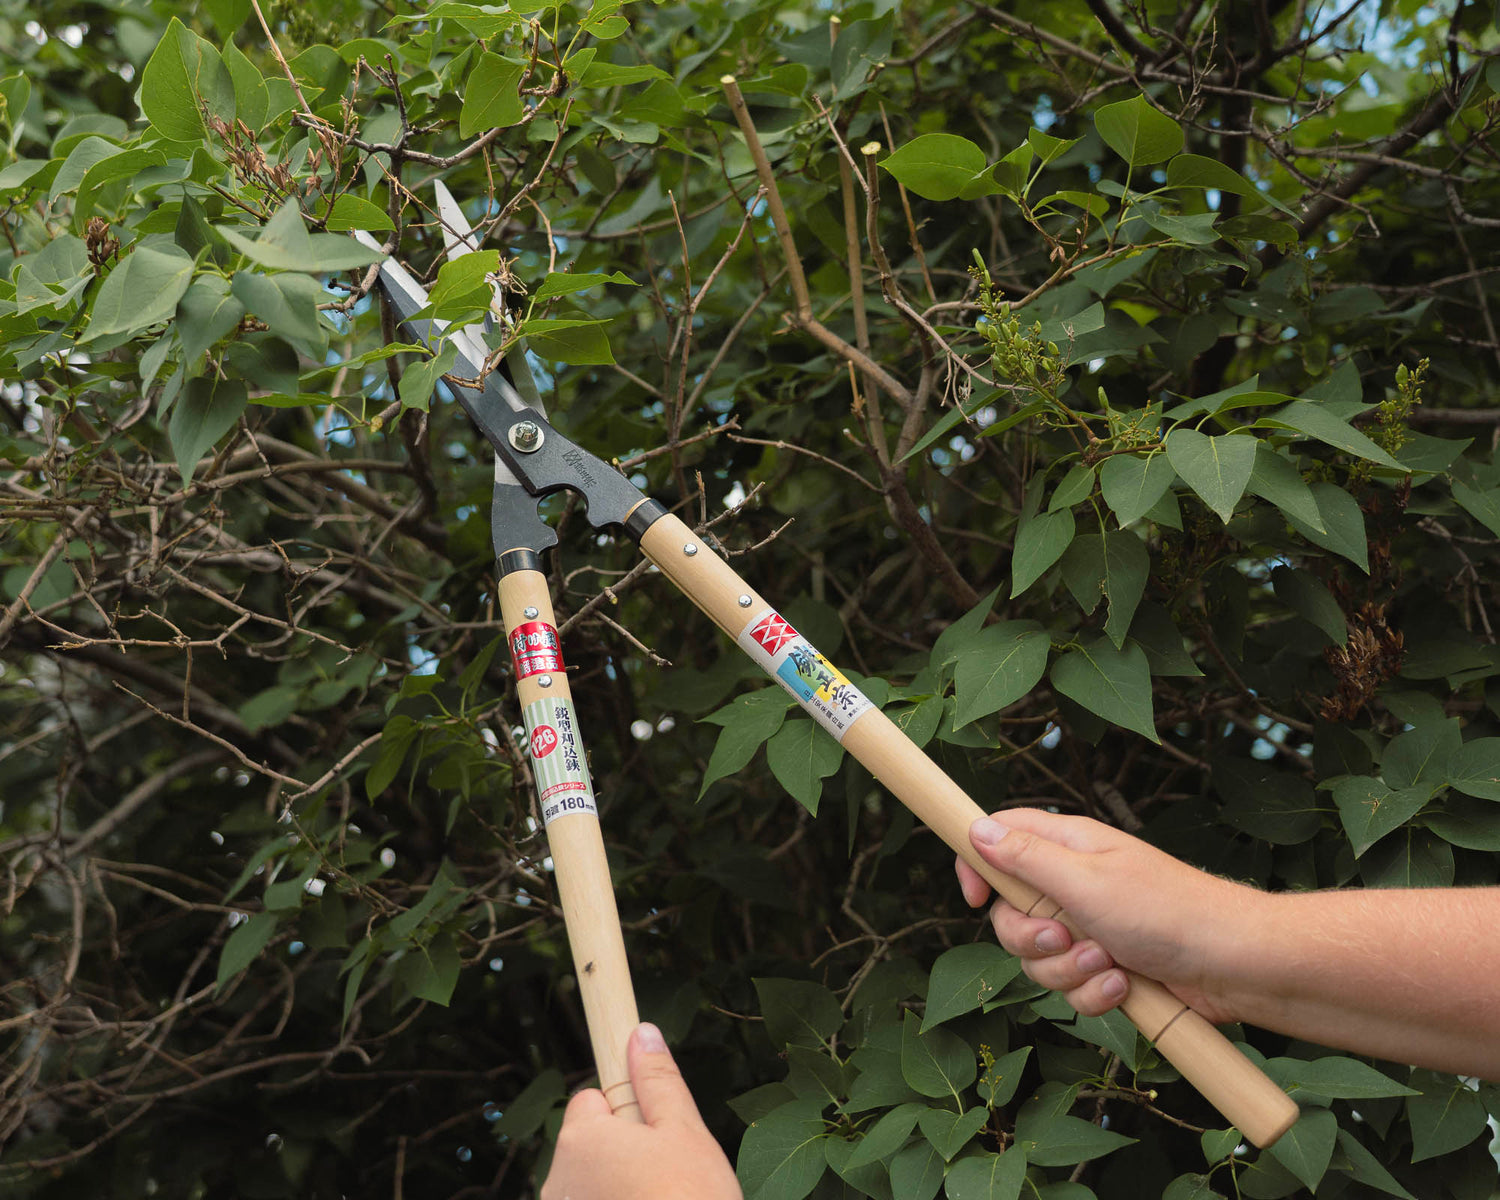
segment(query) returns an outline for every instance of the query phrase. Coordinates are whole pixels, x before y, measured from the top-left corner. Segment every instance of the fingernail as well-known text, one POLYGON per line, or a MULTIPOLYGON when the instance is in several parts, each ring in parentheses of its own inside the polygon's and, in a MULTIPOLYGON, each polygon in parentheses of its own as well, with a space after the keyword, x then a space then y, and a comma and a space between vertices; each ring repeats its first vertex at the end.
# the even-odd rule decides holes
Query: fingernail
POLYGON ((1064 949, 1064 940, 1060 933, 1053 929, 1046 929, 1036 937, 1035 943, 1038 950, 1044 953, 1055 953, 1064 949))
POLYGON ((1102 994, 1108 999, 1115 1000, 1123 996, 1127 989, 1127 983, 1123 975, 1117 973, 1106 976, 1101 985, 1102 994))
POLYGON ((1079 970, 1091 974, 1103 970, 1111 964, 1107 955, 1097 947, 1090 947, 1078 955, 1077 966, 1079 970))
POLYGON ((654 1024, 642 1022, 637 1028, 636 1033, 637 1046, 645 1053, 666 1053, 667 1046, 660 1030, 654 1024))
POLYGON ((993 845, 997 843, 1009 832, 1008 828, 988 817, 984 817, 974 822, 971 827, 970 833, 972 840, 984 845, 993 845))

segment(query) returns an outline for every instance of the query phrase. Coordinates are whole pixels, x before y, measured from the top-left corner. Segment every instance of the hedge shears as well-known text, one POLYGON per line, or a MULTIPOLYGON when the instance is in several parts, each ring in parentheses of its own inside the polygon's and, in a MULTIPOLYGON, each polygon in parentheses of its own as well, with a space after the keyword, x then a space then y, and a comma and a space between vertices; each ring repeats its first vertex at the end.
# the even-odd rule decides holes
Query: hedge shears
MULTIPOLYGON (((540 499, 564 488, 581 494, 592 527, 623 529, 665 576, 883 784, 1016 909, 1072 925, 1058 904, 980 859, 969 844, 969 825, 986 814, 837 668, 737 574, 706 540, 608 464, 556 431, 539 406, 528 404, 499 367, 497 355, 472 325, 454 328, 421 315, 429 306, 428 292, 391 257, 378 271, 381 285, 406 329, 435 352, 444 341, 454 346, 454 366, 444 381, 497 455, 491 521, 503 622, 511 652, 533 774, 602 1090, 617 1114, 640 1117, 626 1067, 626 1041, 638 1017, 592 786, 540 557, 558 538, 539 514, 540 499)), ((1157 982, 1133 974, 1123 1012, 1169 1062, 1256 1146, 1269 1146, 1297 1120, 1299 1106, 1212 1025, 1157 982)), ((475 236, 461 209, 439 183, 438 210, 450 258, 477 249, 475 236)))

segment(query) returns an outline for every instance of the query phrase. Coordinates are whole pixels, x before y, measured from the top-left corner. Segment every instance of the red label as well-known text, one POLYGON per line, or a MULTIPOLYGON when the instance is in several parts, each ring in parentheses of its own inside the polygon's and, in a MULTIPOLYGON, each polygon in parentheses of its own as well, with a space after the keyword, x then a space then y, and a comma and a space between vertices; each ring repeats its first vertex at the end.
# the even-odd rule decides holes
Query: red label
POLYGON ((510 635, 510 647, 513 661, 518 679, 546 672, 562 672, 564 668, 557 631, 554 627, 543 622, 528 622, 517 626, 510 635))
POLYGON ((750 629, 750 635, 768 654, 775 656, 787 642, 797 639, 799 635, 779 614, 772 612, 750 629))
POLYGON ((539 725, 532 733, 530 737, 530 746, 531 754, 534 759, 541 759, 550 754, 557 747, 559 740, 556 730, 551 725, 539 725))

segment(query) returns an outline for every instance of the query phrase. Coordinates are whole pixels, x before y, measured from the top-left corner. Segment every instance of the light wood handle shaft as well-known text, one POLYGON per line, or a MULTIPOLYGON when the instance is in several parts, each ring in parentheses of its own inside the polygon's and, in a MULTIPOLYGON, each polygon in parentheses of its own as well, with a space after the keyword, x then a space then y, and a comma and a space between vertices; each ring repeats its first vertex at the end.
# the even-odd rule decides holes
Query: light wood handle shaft
MULTIPOLYGON (((1256 1146, 1270 1146, 1295 1122, 1299 1114, 1297 1104, 1205 1019, 1156 982, 1132 973, 1129 997, 1121 1009, 1165 1058, 1256 1146)), ((842 733, 842 745, 1015 908, 1068 922, 1059 906, 1022 881, 998 871, 976 855, 968 838, 969 827, 986 813, 878 709, 854 704, 844 707, 853 716, 842 733)), ((677 518, 669 514, 654 521, 640 538, 642 550, 674 584, 759 662, 761 657, 746 640, 771 606, 748 587, 736 572, 677 518)), ((817 719, 827 708, 787 687, 817 719)), ((843 692, 833 671, 834 680, 821 695, 843 692)))
POLYGON ((601 1087, 615 1114, 641 1121, 640 1109, 629 1080, 626 1046, 638 1016, 602 834, 594 804, 583 745, 556 635, 554 615, 544 575, 534 570, 519 570, 502 575, 499 588, 503 619, 517 669, 517 686, 560 900, 601 1087))

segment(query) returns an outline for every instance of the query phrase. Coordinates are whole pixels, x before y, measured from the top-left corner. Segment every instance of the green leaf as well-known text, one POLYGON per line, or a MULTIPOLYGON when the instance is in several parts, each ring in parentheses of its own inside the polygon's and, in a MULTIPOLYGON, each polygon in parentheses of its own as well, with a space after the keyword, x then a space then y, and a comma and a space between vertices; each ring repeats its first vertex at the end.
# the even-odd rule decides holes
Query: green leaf
MULTIPOLYGON (((288 272, 269 275, 242 270, 234 275, 230 285, 231 292, 244 309, 264 322, 270 331, 313 358, 321 358, 327 347, 327 333, 319 319, 318 305, 327 295, 315 280, 306 275, 288 272)), ((255 379, 256 384, 267 386, 267 380, 255 379)))
POLYGON ((427 1000, 446 1007, 449 1003, 461 969, 461 960, 452 934, 441 934, 426 944, 409 951, 402 961, 416 965, 411 993, 415 998, 427 1000))
POLYGON ((973 177, 986 168, 987 160, 982 148, 965 138, 947 133, 929 133, 917 137, 880 161, 879 165, 909 190, 928 200, 940 201, 956 199, 973 177))
POLYGON ((837 771, 844 754, 843 746, 825 730, 809 718, 797 718, 785 723, 767 742, 767 760, 773 774, 786 790, 814 816, 817 812, 823 780, 837 771))
POLYGON ((1482 490, 1472 487, 1458 479, 1452 479, 1451 484, 1453 497, 1461 507, 1493 533, 1500 537, 1500 488, 1482 490))
POLYGON ((1432 796, 1435 788, 1424 785, 1398 790, 1392 788, 1380 779, 1364 776, 1346 776, 1331 782, 1331 790, 1343 824, 1356 857, 1360 857, 1383 837, 1403 825, 1418 813, 1432 796))
POLYGON ((1358 503, 1347 491, 1331 483, 1318 482, 1309 486, 1323 526, 1322 531, 1288 512, 1288 518, 1298 533, 1314 544, 1338 554, 1352 562, 1368 575, 1368 546, 1364 518, 1358 503))
POLYGON ((984 1107, 973 1107, 961 1115, 944 1109, 928 1108, 921 1113, 919 1124, 928 1141, 940 1154, 944 1161, 951 1161, 954 1157, 987 1122, 990 1111, 984 1107))
POLYGON ((1295 464, 1262 441, 1257 441, 1255 459, 1246 490, 1272 503, 1291 521, 1299 521, 1320 534, 1326 534, 1326 528, 1312 492, 1295 464))
POLYGON ((885 1159, 902 1147, 916 1124, 919 1114, 928 1111, 925 1105, 916 1103, 904 1103, 884 1114, 869 1130, 858 1144, 847 1165, 852 1168, 885 1159))
POLYGON ((1051 680, 1060 693, 1105 719, 1159 743, 1154 723, 1150 676, 1145 654, 1138 645, 1130 641, 1122 648, 1115 648, 1105 638, 1066 652, 1052 665, 1051 680))
POLYGON ((1276 596, 1295 612, 1323 632, 1334 646, 1343 646, 1348 638, 1347 622, 1339 605, 1327 588, 1317 577, 1306 571, 1285 566, 1279 566, 1273 570, 1271 578, 1276 596))
POLYGON ((1098 1158, 1122 1146, 1133 1143, 1135 1139, 1104 1129, 1080 1118, 1052 1112, 1045 1106, 1034 1102, 1024 1107, 1018 1116, 1015 1133, 1017 1145, 1024 1148, 1029 1162, 1041 1166, 1066 1166, 1098 1158))
POLYGON ((1323 404, 1306 400, 1297 400, 1275 413, 1261 418, 1255 423, 1255 427, 1289 430, 1320 441, 1357 456, 1403 472, 1407 469, 1369 438, 1335 415, 1323 404))
POLYGON ((1399 735, 1391 741, 1381 761, 1381 778, 1392 787, 1402 789, 1422 784, 1437 787, 1446 781, 1451 761, 1461 748, 1462 733, 1459 720, 1455 718, 1418 726, 1399 735))
POLYGON ((925 1033, 952 1018, 974 1010, 990 999, 1021 971, 1021 961, 993 943, 981 942, 954 947, 940 955, 933 966, 929 982, 925 1012, 920 1031, 925 1033))
POLYGON ((844 1018, 839 1002, 827 988, 813 982, 775 978, 754 978, 767 1033, 777 1050, 790 1044, 824 1048, 843 1026, 844 1018))
POLYGON ((1167 186, 1174 188, 1202 188, 1259 198, 1264 198, 1252 182, 1220 161, 1196 154, 1182 153, 1172 158, 1167 167, 1167 186))
MULTIPOLYGON (((258 133, 264 124, 270 103, 269 93, 260 70, 250 61, 233 41, 228 40, 221 56, 223 64, 231 80, 235 98, 236 116, 254 133, 258 133)), ((245 12, 249 11, 249 0, 234 0, 242 4, 245 12)), ((242 22, 235 21, 235 29, 242 22)))
POLYGON ((238 299, 230 295, 230 283, 218 275, 203 275, 193 280, 178 303, 176 325, 185 362, 194 363, 216 342, 237 327, 246 310, 238 299))
POLYGON ((963 1089, 973 1082, 977 1076, 976 1054, 961 1038, 940 1027, 924 1033, 915 1014, 909 1011, 904 1016, 902 1036, 901 1069, 906 1083, 920 1094, 931 1097, 951 1097, 958 1101, 963 1089))
POLYGON ((154 127, 170 140, 180 142, 197 142, 208 133, 199 106, 200 97, 207 103, 211 112, 228 122, 235 117, 233 82, 217 52, 188 29, 174 15, 142 72, 140 94, 142 111, 154 127))
POLYGON ((973 639, 978 636, 1004 585, 999 583, 988 595, 984 597, 962 616, 945 628, 937 637, 930 656, 931 663, 935 666, 945 666, 959 662, 969 651, 973 639))
POLYGON ((757 750, 781 728, 793 701, 780 687, 769 687, 737 696, 731 703, 701 719, 720 725, 723 731, 717 740, 701 782, 699 794, 700 800, 714 782, 738 772, 753 758, 757 750))
POLYGON ((1414 1070, 1410 1082, 1420 1094, 1407 1098, 1406 1109, 1411 1128, 1413 1145, 1412 1162, 1416 1163, 1460 1149, 1479 1137, 1486 1130, 1488 1115, 1478 1094, 1461 1079, 1427 1070, 1414 1070))
POLYGON ((542 1129, 547 1116, 555 1106, 566 1098, 568 1093, 565 1080, 557 1069, 548 1067, 535 1076, 516 1097, 505 1104, 503 1113, 495 1122, 493 1128, 497 1135, 502 1134, 513 1142, 530 1138, 542 1129))
POLYGON ((948 1200, 1018 1200, 1026 1180, 1027 1161, 1023 1148, 1013 1147, 998 1155, 987 1152, 955 1162, 946 1176, 945 1189, 948 1200))
POLYGON ((436 354, 411 365, 406 368, 400 381, 399 396, 403 408, 427 412, 430 399, 441 376, 452 369, 456 358, 456 347, 452 341, 444 341, 436 354))
POLYGON ((1220 815, 1223 821, 1234 828, 1275 845, 1298 845, 1315 838, 1322 828, 1326 810, 1319 806, 1314 789, 1307 779, 1257 760, 1236 755, 1216 755, 1211 759, 1213 786, 1226 804, 1220 815))
POLYGON ((977 1089, 980 1099, 990 1108, 997 1108, 1010 1102, 1018 1089, 1026 1063, 1031 1052, 1031 1046, 1024 1046, 999 1057, 984 1071, 977 1081, 977 1089))
POLYGON ((249 237, 244 227, 219 226, 218 231, 231 245, 259 265, 277 270, 311 273, 322 273, 365 267, 383 261, 384 254, 361 244, 353 238, 333 233, 309 234, 299 205, 295 199, 284 202, 256 238, 249 237))
POLYGON ((931 1143, 925 1140, 916 1143, 897 1153, 890 1163, 892 1194, 904 1200, 931 1200, 942 1184, 944 1175, 944 1163, 941 1155, 931 1143))
POLYGON ((1169 433, 1165 441, 1169 461, 1177 473, 1224 522, 1228 522, 1249 481, 1255 460, 1256 440, 1248 436, 1233 435, 1208 436, 1180 426, 1169 433))
POLYGON ((1161 1200, 1224 1200, 1223 1194, 1212 1188, 1209 1177, 1196 1173, 1186 1173, 1172 1180, 1162 1194, 1161 1200))
POLYGON ((1018 597, 1061 557, 1073 539, 1075 531, 1074 519, 1071 510, 1066 509, 1056 512, 1039 514, 1021 523, 1016 535, 1011 566, 1011 596, 1018 597))
POLYGON ((1092 491, 1095 478, 1095 470, 1092 465, 1076 464, 1067 473, 1052 495, 1048 505, 1048 512, 1071 507, 1088 498, 1092 491))
POLYGON ((86 336, 90 340, 113 334, 138 332, 170 319, 191 282, 194 266, 193 259, 173 244, 139 246, 123 258, 103 281, 95 301, 86 336))
POLYGON ((1464 744, 1454 751, 1448 761, 1445 781, 1453 787, 1468 795, 1490 800, 1500 800, 1500 738, 1491 737, 1475 739, 1464 744))
POLYGON ((960 727, 999 710, 1026 695, 1044 675, 1051 639, 1038 623, 1028 621, 1006 621, 984 629, 963 643, 962 653, 957 656, 954 681, 956 705, 955 726, 960 727))
POLYGON ((538 302, 588 289, 608 283, 638 286, 630 277, 619 271, 607 273, 549 273, 541 288, 537 290, 534 297, 538 302))
POLYGON ((220 954, 218 966, 216 986, 221 991, 227 982, 249 966, 260 954, 276 931, 278 917, 272 912, 262 912, 253 915, 234 929, 226 940, 220 954))
POLYGON ((1150 600, 1144 600, 1138 605, 1130 630, 1130 636, 1142 649, 1146 655, 1150 672, 1154 676, 1200 677, 1203 673, 1194 661, 1185 644, 1184 639, 1166 609, 1150 600))
POLYGON ((1327 1109, 1306 1109, 1297 1122, 1267 1151, 1310 1189, 1315 1192, 1328 1167, 1335 1143, 1338 1124, 1335 1115, 1327 1109))
POLYGON ((524 322, 517 334, 524 339, 531 350, 541 358, 576 365, 595 365, 610 364, 615 361, 604 329, 608 322, 565 319, 533 319, 524 322))
POLYGON ((1396 1082, 1372 1067, 1355 1059, 1341 1056, 1326 1056, 1310 1062, 1289 1058, 1274 1058, 1267 1061, 1264 1070, 1295 1099, 1300 1092, 1324 1099, 1364 1099, 1419 1095, 1417 1090, 1396 1082))
POLYGON ((1348 1160, 1348 1165, 1339 1169, 1346 1171, 1357 1181, 1405 1200, 1416 1200, 1369 1150, 1350 1132, 1339 1129, 1336 1143, 1348 1160))
POLYGON ((1165 454, 1151 451, 1144 455, 1116 454, 1106 460, 1099 470, 1101 490, 1105 502, 1115 514, 1121 527, 1127 527, 1142 518, 1161 498, 1177 475, 1165 454))
POLYGON ((525 114, 525 102, 518 90, 525 69, 524 64, 511 61, 486 50, 478 58, 467 82, 460 114, 460 136, 466 139, 483 130, 508 127, 517 124, 525 114))
POLYGON ((470 252, 445 262, 440 268, 429 297, 430 312, 438 319, 452 320, 489 310, 494 298, 494 290, 487 277, 499 271, 499 251, 491 249, 470 252))
POLYGON ((797 1100, 783 1105, 749 1126, 740 1145, 735 1169, 746 1200, 801 1200, 811 1192, 823 1175, 827 1165, 823 1142, 828 1136, 821 1115, 821 1104, 815 1100, 797 1100))
POLYGON ((1139 95, 1128 100, 1100 107, 1094 114, 1095 125, 1103 141, 1132 167, 1146 166, 1168 159, 1180 151, 1184 143, 1184 133, 1177 123, 1151 106, 1144 96, 1139 95))
POLYGON ((1109 616, 1105 626, 1106 633, 1117 648, 1122 646, 1145 587, 1150 565, 1149 556, 1142 540, 1131 532, 1111 531, 1107 533, 1084 535, 1076 538, 1062 559, 1063 576, 1072 594, 1086 613, 1092 612, 1101 594, 1109 599, 1109 616))
POLYGON ((235 426, 247 403, 247 390, 244 382, 236 379, 222 380, 199 377, 191 380, 174 405, 168 426, 168 435, 184 483, 190 483, 199 460, 226 433, 235 426))
POLYGON ((395 227, 388 213, 368 200, 350 193, 345 193, 338 196, 325 214, 325 226, 330 231, 343 232, 353 230, 378 231, 391 231, 395 227))

